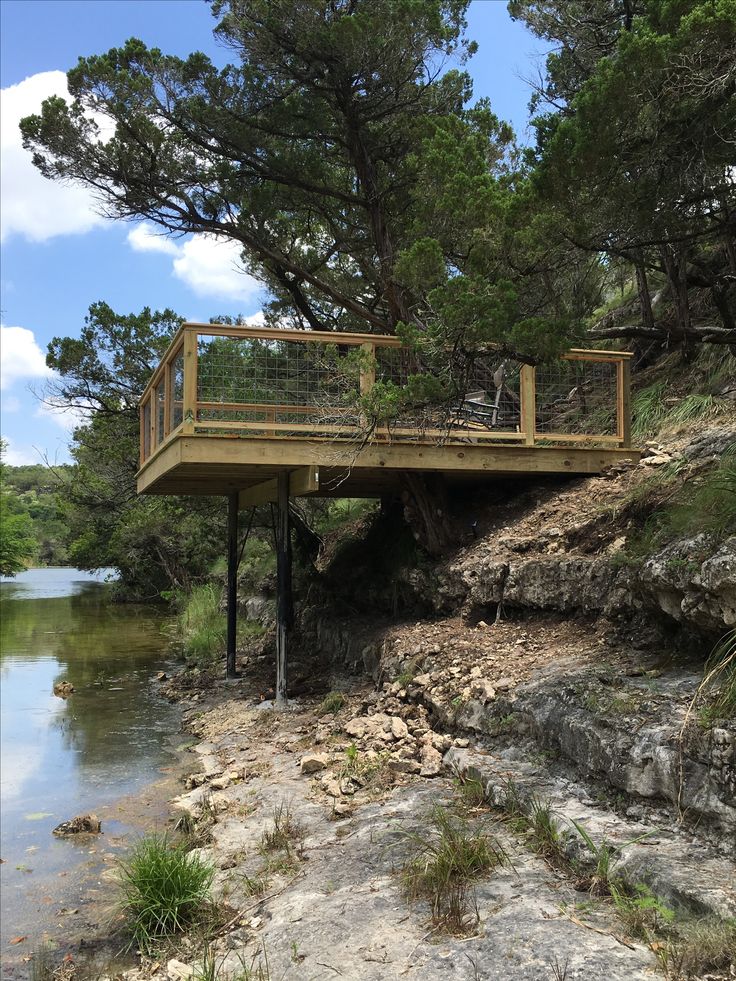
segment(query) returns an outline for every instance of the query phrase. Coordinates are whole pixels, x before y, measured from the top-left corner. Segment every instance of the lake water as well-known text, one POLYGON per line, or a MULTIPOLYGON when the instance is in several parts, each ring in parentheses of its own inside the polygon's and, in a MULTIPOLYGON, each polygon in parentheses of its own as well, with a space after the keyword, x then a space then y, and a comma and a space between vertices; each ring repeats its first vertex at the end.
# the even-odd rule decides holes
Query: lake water
POLYGON ((171 763, 179 725, 179 711, 156 695, 155 672, 171 665, 170 640, 164 628, 168 620, 155 607, 110 603, 104 577, 65 568, 32 569, 0 583, 0 783, 2 797, 0 807, 0 899, 0 943, 4 963, 19 961, 47 937, 60 942, 84 932, 95 918, 83 899, 84 889, 98 879, 103 867, 137 832, 116 802, 159 779, 171 763), (56 824, 91 810, 103 817, 103 835, 85 841, 57 838, 51 834, 56 824), (69 681, 76 690, 66 701, 52 694, 55 682, 69 681))

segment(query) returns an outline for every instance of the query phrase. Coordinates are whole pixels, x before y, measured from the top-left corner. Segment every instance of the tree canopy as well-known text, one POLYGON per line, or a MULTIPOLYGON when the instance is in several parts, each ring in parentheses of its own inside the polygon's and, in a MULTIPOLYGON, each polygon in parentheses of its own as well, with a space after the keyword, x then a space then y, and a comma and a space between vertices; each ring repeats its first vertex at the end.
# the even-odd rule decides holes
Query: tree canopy
POLYGON ((647 271, 661 274, 669 286, 675 321, 664 328, 676 339, 703 339, 736 344, 733 299, 736 270, 736 152, 732 135, 736 132, 736 0, 597 0, 581 3, 564 0, 511 0, 511 14, 524 19, 534 32, 557 45, 547 60, 547 74, 535 97, 537 140, 535 179, 539 193, 549 204, 560 232, 581 248, 631 262, 637 269, 643 302, 641 332, 658 335, 645 290, 647 271), (715 311, 704 328, 694 328, 688 289, 693 287, 706 288, 715 311))
POLYGON ((49 98, 38 115, 22 120, 24 140, 41 172, 52 178, 78 181, 93 188, 110 215, 149 220, 175 233, 207 232, 238 241, 246 267, 266 285, 272 298, 267 312, 273 322, 308 328, 393 332, 402 327, 455 348, 506 348, 530 357, 564 346, 575 333, 575 311, 563 307, 564 289, 550 306, 549 283, 529 288, 528 278, 551 268, 521 224, 526 216, 513 197, 526 178, 513 167, 513 134, 482 99, 470 107, 471 83, 461 64, 475 49, 464 37, 466 0, 216 0, 217 35, 233 51, 234 61, 219 70, 200 52, 180 60, 133 39, 106 54, 81 59, 68 76, 73 103, 49 98))

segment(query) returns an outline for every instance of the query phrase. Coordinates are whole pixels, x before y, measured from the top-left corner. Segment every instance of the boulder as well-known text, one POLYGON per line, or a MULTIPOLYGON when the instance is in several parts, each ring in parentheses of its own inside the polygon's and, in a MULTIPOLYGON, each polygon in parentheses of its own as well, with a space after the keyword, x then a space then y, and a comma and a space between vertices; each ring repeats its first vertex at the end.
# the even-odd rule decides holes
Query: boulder
POLYGON ((392 717, 390 722, 391 734, 396 741, 407 738, 409 734, 408 728, 405 722, 400 718, 396 717, 392 717))
POLYGON ((442 765, 442 755, 431 745, 431 741, 421 745, 419 755, 421 766, 420 775, 426 777, 433 777, 439 775, 442 765))
POLYGON ((194 974, 194 968, 190 965, 173 958, 168 961, 166 971, 169 981, 188 981, 194 974))
POLYGON ((327 755, 314 753, 305 755, 302 759, 300 765, 301 773, 306 775, 315 773, 320 771, 326 769, 329 764, 329 759, 327 755))
POLYGON ((101 822, 97 816, 93 813, 87 813, 89 814, 79 815, 70 820, 61 823, 53 829, 53 834, 60 837, 71 836, 79 834, 97 834, 101 833, 101 822))
POLYGON ((54 684, 53 689, 53 694, 60 698, 65 699, 71 695, 75 690, 74 686, 69 681, 62 681, 54 684))

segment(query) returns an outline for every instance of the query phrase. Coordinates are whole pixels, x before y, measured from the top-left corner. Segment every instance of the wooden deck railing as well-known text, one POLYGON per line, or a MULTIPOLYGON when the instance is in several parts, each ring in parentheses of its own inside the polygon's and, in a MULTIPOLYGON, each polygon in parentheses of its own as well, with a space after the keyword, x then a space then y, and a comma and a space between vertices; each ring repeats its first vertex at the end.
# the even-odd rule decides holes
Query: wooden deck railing
POLYGON ((188 323, 180 327, 140 400, 141 466, 175 435, 212 435, 260 438, 354 440, 367 437, 372 441, 511 443, 529 446, 562 443, 630 447, 629 352, 572 350, 558 361, 538 367, 489 359, 479 360, 469 375, 465 397, 441 412, 429 410, 368 431, 366 421, 357 414, 357 394, 367 395, 376 384, 390 382, 401 387, 417 369, 410 354, 396 337, 364 334, 340 334, 188 323))

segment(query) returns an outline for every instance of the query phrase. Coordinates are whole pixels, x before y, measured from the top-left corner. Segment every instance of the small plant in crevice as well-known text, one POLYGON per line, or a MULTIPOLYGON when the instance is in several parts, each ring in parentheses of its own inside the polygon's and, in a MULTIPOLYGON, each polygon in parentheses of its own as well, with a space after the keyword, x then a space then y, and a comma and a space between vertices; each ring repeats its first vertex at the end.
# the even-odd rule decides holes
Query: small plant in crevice
POLYGON ((264 831, 261 838, 261 848, 264 853, 283 851, 287 856, 301 858, 303 850, 304 829, 294 817, 289 803, 281 802, 274 808, 272 827, 264 831))
POLYGON ((247 962, 242 954, 239 955, 240 969, 232 975, 231 981, 271 981, 271 974, 265 944, 253 954, 249 962, 247 962))
POLYGON ((214 867, 188 851, 184 843, 175 844, 165 835, 151 835, 140 840, 129 856, 119 864, 120 911, 132 936, 131 944, 137 944, 141 950, 148 951, 159 941, 191 927, 206 913, 210 902, 210 889, 215 873, 214 867))
POLYGON ((433 925, 451 934, 466 935, 474 930, 479 918, 472 886, 475 880, 501 866, 510 865, 509 859, 501 844, 488 834, 475 830, 464 820, 454 815, 444 806, 437 804, 430 813, 428 826, 420 831, 407 832, 405 836, 410 853, 401 870, 402 887, 409 900, 425 899, 429 902, 433 925))
POLYGON ((488 804, 486 793, 482 781, 478 778, 465 773, 457 772, 454 783, 458 793, 459 801, 465 808, 477 810, 483 808, 487 808, 488 804))
POLYGON ((572 819, 572 824, 588 850, 591 854, 594 863, 590 876, 577 884, 577 888, 584 888, 593 895, 607 896, 611 893, 612 875, 612 862, 617 852, 616 848, 606 842, 596 845, 592 838, 581 823, 572 819))
POLYGON ((331 691, 325 697, 316 710, 316 715, 320 717, 330 714, 335 715, 345 705, 345 697, 340 691, 331 691))
POLYGON ((566 833, 558 828, 550 802, 532 795, 529 801, 527 812, 528 825, 531 832, 532 841, 536 851, 551 863, 557 865, 567 865, 564 848, 566 839, 566 833))
POLYGON ((378 792, 390 788, 394 782, 394 775, 389 766, 390 758, 388 752, 378 753, 369 751, 361 754, 355 744, 351 744, 345 751, 345 760, 340 769, 339 774, 341 778, 348 778, 360 787, 371 791, 378 792))
POLYGON ((568 977, 568 971, 569 961, 567 958, 561 965, 556 955, 554 961, 550 966, 551 976, 554 981, 567 981, 568 977))
POLYGON ((736 629, 732 629, 718 642, 705 665, 703 687, 708 690, 709 701, 702 712, 708 720, 729 719, 736 719, 736 629))
POLYGON ((245 896, 250 897, 255 897, 264 895, 268 885, 268 881, 263 871, 259 871, 253 876, 244 875, 240 876, 240 886, 245 896))
POLYGON ((621 881, 611 881, 610 891, 617 913, 633 937, 648 941, 662 933, 663 928, 674 920, 675 913, 656 896, 649 887, 642 883, 637 884, 633 889, 629 889, 621 881))
POLYGON ((499 809, 503 813, 505 822, 513 832, 520 833, 529 829, 529 820, 527 816, 527 806, 520 789, 513 779, 508 778, 503 787, 503 794, 499 809))

